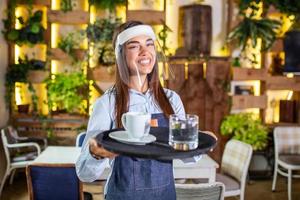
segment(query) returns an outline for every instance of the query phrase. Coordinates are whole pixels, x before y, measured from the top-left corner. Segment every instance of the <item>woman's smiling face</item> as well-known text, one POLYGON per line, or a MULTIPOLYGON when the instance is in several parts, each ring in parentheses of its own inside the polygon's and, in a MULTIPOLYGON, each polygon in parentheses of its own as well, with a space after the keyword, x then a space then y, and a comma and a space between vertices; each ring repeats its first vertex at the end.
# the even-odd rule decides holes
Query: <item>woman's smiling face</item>
POLYGON ((137 67, 140 74, 141 75, 146 75, 152 72, 156 59, 156 54, 154 41, 148 36, 142 35, 141 36, 137 36, 133 38, 126 42, 125 46, 126 62, 129 68, 130 74, 131 75, 137 75, 136 68, 137 67))

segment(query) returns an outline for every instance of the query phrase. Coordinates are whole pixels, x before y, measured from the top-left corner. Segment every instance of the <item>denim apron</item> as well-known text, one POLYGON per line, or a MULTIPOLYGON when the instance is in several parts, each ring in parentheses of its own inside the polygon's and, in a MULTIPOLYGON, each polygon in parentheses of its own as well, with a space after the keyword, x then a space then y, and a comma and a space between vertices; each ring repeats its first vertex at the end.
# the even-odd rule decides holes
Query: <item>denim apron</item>
MULTIPOLYGON (((173 170, 172 161, 160 161, 156 160, 144 159, 137 158, 124 156, 119 156, 115 158, 112 173, 107 186, 107 193, 105 197, 106 200, 176 200, 175 183, 174 185, 173 170)), ((160 127, 168 127, 168 121, 163 114, 159 113, 160 114, 152 114, 151 119, 157 119, 158 125, 160 127)))

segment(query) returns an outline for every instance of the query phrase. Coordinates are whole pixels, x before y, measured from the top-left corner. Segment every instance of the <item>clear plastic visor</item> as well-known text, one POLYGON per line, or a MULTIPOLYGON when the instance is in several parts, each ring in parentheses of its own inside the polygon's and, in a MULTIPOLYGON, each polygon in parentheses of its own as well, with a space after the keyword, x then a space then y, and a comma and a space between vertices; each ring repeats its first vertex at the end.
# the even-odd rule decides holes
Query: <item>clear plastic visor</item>
POLYGON ((118 53, 116 62, 117 66, 117 74, 122 82, 129 86, 134 82, 142 87, 145 84, 154 83, 160 81, 162 82, 166 80, 175 79, 173 71, 170 65, 169 65, 160 45, 157 40, 154 41, 152 40, 147 43, 143 44, 137 43, 130 43, 130 40, 119 47, 121 49, 118 53))

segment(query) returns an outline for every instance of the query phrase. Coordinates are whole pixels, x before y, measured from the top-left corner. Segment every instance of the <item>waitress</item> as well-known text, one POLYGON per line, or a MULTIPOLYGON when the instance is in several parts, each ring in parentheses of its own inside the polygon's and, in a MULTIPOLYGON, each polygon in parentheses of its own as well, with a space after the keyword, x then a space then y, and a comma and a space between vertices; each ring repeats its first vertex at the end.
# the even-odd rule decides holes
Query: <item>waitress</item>
MULTIPOLYGON (((98 179, 103 172, 108 161, 111 167, 112 171, 107 181, 104 191, 105 200, 175 200, 176 196, 173 172, 172 161, 165 162, 156 160, 135 158, 112 153, 99 146, 94 138, 100 131, 116 128, 122 128, 121 118, 123 114, 130 111, 151 113, 153 119, 157 120, 159 126, 168 126, 168 117, 172 114, 185 114, 184 108, 181 99, 174 91, 163 88, 159 81, 157 55, 156 50, 156 37, 151 27, 140 22, 136 21, 129 21, 119 26, 115 31, 113 38, 113 44, 115 49, 116 61, 116 82, 114 86, 97 99, 93 107, 93 111, 90 117, 87 130, 87 135, 83 144, 82 151, 76 164, 76 169, 79 179, 84 182, 92 182, 98 179)), ((195 161, 200 157, 195 157, 190 160, 195 161)))

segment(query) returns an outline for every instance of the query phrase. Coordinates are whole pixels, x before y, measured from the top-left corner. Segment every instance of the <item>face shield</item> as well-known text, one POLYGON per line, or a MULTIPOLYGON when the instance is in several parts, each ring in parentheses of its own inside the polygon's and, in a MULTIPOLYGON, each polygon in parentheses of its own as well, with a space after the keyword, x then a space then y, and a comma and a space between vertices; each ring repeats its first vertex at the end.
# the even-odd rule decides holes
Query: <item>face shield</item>
POLYGON ((138 25, 127 29, 122 32, 117 36, 115 48, 115 53, 118 71, 121 81, 127 85, 129 85, 131 80, 135 78, 141 88, 147 80, 148 83, 153 83, 157 81, 163 81, 171 78, 172 80, 174 77, 171 68, 167 65, 166 58, 163 53, 162 49, 157 40, 153 30, 150 25, 138 25), (134 38, 144 38, 145 42, 136 41, 134 38))

